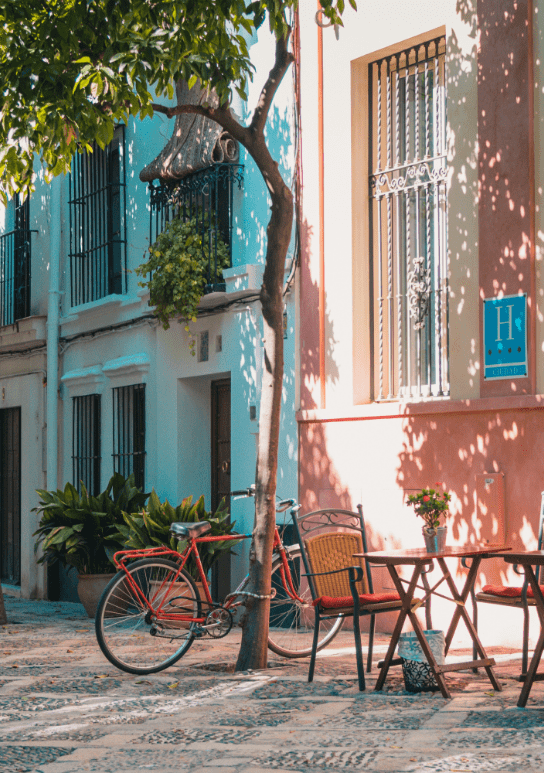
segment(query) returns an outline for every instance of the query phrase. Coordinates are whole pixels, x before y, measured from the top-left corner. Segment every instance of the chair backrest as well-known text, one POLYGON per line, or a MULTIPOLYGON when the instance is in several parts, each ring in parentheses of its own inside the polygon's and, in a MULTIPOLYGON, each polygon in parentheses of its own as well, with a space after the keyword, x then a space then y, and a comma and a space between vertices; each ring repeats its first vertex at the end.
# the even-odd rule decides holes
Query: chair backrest
MULTIPOLYGON (((328 572, 356 565, 362 566, 364 572, 363 579, 359 584, 359 593, 368 593, 368 583, 363 559, 352 557, 356 553, 361 553, 363 549, 361 535, 357 533, 345 533, 337 532, 316 535, 305 540, 304 545, 311 569, 313 573, 328 572)), ((351 592, 348 573, 339 573, 313 577, 317 597, 327 596, 332 597, 351 597, 351 592)))
MULTIPOLYGON (((372 581, 367 560, 354 558, 353 554, 367 551, 367 545, 364 521, 361 504, 356 512, 331 508, 323 509, 302 515, 291 512, 307 574, 326 572, 358 565, 363 568, 363 579, 360 585, 360 593, 373 593, 372 581)), ((351 597, 348 572, 320 577, 309 577, 308 581, 313 599, 323 596, 340 597, 351 597)))

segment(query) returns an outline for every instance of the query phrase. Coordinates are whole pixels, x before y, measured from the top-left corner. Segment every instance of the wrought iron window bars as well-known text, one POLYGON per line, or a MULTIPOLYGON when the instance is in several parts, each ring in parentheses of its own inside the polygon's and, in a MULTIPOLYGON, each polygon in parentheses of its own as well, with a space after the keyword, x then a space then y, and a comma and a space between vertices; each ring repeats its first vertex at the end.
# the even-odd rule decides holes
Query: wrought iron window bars
POLYGON ((449 295, 446 217, 447 188, 446 134, 445 39, 441 36, 424 44, 410 47, 369 64, 369 164, 371 291, 374 296, 371 321, 373 356, 372 360, 374 395, 379 400, 400 397, 443 396, 449 394, 448 350, 449 295))
POLYGON ((188 219, 195 218, 208 250, 208 273, 205 293, 226 291, 225 285, 220 279, 220 271, 217 264, 217 245, 219 236, 227 244, 232 261, 233 199, 235 187, 242 190, 244 165, 231 163, 221 163, 193 173, 171 185, 150 185, 150 244, 152 245, 170 220, 177 217, 188 219))
POLYGON ((91 153, 84 152, 74 157, 70 178, 70 197, 69 204, 70 226, 70 275, 71 305, 75 306, 97 300, 112 294, 120 294, 126 291, 126 227, 124 141, 124 126, 117 126, 113 140, 103 150, 95 144, 91 153))
POLYGON ((145 478, 145 384, 136 384, 113 389, 113 461, 114 471, 120 473, 126 478, 134 472, 136 486, 144 488, 145 478))
POLYGON ((81 483, 82 481, 88 493, 93 496, 100 493, 101 453, 101 395, 96 394, 73 397, 73 432, 72 445, 73 485, 81 492, 81 483))
POLYGON ((31 263, 31 234, 38 231, 29 229, 29 201, 28 196, 22 203, 17 195, 13 200, 14 208, 14 229, 0 236, 0 326, 10 325, 18 320, 30 315, 31 263))

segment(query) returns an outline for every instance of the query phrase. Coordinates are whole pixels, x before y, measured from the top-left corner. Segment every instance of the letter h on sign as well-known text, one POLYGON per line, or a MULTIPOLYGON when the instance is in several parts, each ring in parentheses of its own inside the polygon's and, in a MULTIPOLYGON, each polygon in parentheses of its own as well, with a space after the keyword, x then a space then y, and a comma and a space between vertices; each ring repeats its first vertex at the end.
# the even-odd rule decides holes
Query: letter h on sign
POLYGON ((526 377, 528 373, 527 362, 527 295, 521 295, 484 299, 483 329, 484 347, 484 380, 518 377, 526 377))

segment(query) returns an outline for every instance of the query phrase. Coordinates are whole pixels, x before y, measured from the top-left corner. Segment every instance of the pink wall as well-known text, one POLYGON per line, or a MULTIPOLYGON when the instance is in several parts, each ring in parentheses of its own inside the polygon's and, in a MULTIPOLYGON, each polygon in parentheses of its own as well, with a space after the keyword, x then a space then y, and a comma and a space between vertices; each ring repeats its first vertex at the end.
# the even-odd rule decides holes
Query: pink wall
POLYGON ((478 0, 478 22, 480 30, 480 45, 478 53, 479 244, 480 297, 495 297, 500 292, 507 296, 527 292, 529 317, 529 376, 525 379, 505 380, 484 382, 481 375, 481 396, 529 393, 535 392, 534 321, 534 159, 532 78, 532 1, 524 0, 506 6, 493 0, 478 0))
MULTIPOLYGON (((517 399, 517 407, 506 408, 495 399, 443 404, 438 412, 425 405, 408 408, 403 415, 340 421, 310 421, 300 417, 300 472, 301 502, 305 510, 331 506, 354 509, 361 499, 364 509, 371 549, 422 546, 421 522, 403 501, 403 491, 441 484, 452 494, 451 514, 448 520, 448 543, 453 544, 475 543, 504 529, 508 543, 514 548, 534 548, 536 544, 541 492, 544 488, 544 401, 527 397, 517 399), (500 524, 482 486, 482 473, 504 473, 504 522, 500 524)), ((519 645, 521 620, 520 612, 500 609, 483 630, 488 642, 519 645), (510 618, 512 625, 504 627, 505 620, 510 618)), ((509 566, 499 559, 482 562, 478 587, 488 583, 520 584, 509 566)), ((434 625, 451 617, 451 605, 433 600, 434 625)), ((451 562, 459 580, 464 573, 458 561, 451 562)), ((382 588, 391 587, 388 575, 381 574, 382 588)), ((482 618, 491 616, 486 609, 482 618)), ((390 619, 384 629, 390 628, 390 619)))
MULTIPOLYGON (((434 485, 438 480, 452 495, 448 542, 460 544, 502 535, 513 548, 535 548, 541 492, 544 488, 544 398, 535 394, 535 327, 533 73, 533 9, 531 0, 504 5, 493 0, 477 0, 477 16, 479 31, 477 88, 478 98, 478 236, 465 249, 478 251, 478 274, 462 290, 479 296, 480 320, 462 334, 477 342, 473 358, 482 375, 482 298, 528 293, 529 377, 486 382, 480 377, 478 399, 452 401, 332 406, 320 411, 320 346, 327 346, 326 357, 328 386, 335 380, 333 344, 320 344, 319 330, 323 315, 330 321, 351 311, 336 304, 319 311, 319 273, 317 269, 317 234, 304 230, 301 278, 301 411, 299 415, 300 500, 306 510, 332 506, 354 508, 361 500, 369 528, 371 548, 422 546, 421 524, 405 502, 405 491, 434 485), (495 475, 496 486, 504 486, 504 496, 493 502, 485 485, 485 473, 495 475)), ((520 611, 481 606, 483 641, 520 646, 522 620, 520 611)), ((484 561, 477 584, 493 582, 521 584, 503 560, 484 561)), ((451 617, 451 606, 439 600, 434 604, 436 627, 451 617)), ((458 395, 462 374, 450 373, 458 395)), ((458 562, 451 564, 459 580, 465 575, 458 562)), ((458 213, 452 210, 448 214, 453 231, 458 213)), ((380 581, 385 589, 392 584, 383 572, 380 581)), ((460 201, 472 208, 471 191, 460 201)), ((469 362, 456 360, 458 368, 469 368, 469 362)), ((453 51, 449 66, 456 62, 453 51)), ((456 297, 456 309, 463 306, 456 297)), ((325 207, 324 229, 328 221, 325 207)), ((343 368, 342 379, 350 368, 343 368)))

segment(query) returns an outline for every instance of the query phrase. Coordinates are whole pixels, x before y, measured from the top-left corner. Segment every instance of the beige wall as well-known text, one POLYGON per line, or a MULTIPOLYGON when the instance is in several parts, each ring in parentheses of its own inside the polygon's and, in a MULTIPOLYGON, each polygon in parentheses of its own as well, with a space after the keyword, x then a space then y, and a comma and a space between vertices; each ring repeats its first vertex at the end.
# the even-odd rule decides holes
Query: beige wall
MULTIPOLYGON (((479 392, 478 294, 478 251, 477 175, 476 28, 473 14, 457 14, 455 1, 418 2, 416 7, 399 2, 368 6, 356 13, 348 10, 338 41, 332 28, 323 29, 324 83, 323 97, 325 178, 324 183, 325 220, 324 224, 326 304, 325 319, 326 347, 326 406, 331 408, 368 402, 370 394, 368 366, 369 356, 368 321, 367 112, 367 65, 378 53, 402 48, 405 41, 414 42, 429 39, 442 30, 447 36, 448 139, 448 212, 451 298, 450 309, 452 397, 477 397, 479 392)), ((317 132, 317 30, 313 3, 304 2, 301 8, 302 114, 304 177, 304 217, 309 235, 306 253, 308 270, 314 282, 318 282, 319 222, 317 162, 319 151, 317 132)), ((314 393, 319 375, 302 373, 314 393)), ((301 323, 304 336, 304 308, 301 323)))

